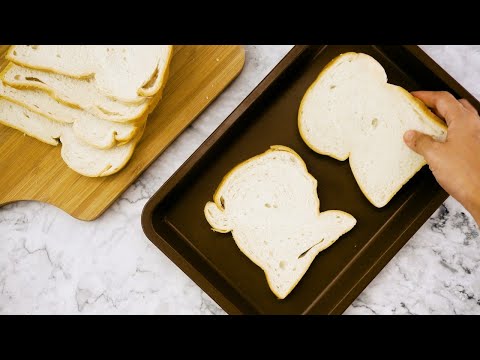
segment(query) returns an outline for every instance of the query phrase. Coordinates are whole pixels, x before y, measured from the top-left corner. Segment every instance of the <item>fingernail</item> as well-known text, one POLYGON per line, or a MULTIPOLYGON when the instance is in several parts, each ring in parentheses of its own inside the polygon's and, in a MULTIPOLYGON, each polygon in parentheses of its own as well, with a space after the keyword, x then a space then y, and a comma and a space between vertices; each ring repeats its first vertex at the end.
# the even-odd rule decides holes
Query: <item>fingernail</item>
POLYGON ((415 136, 415 132, 411 130, 409 130, 404 134, 404 138, 406 141, 410 141, 413 140, 414 136, 415 136))

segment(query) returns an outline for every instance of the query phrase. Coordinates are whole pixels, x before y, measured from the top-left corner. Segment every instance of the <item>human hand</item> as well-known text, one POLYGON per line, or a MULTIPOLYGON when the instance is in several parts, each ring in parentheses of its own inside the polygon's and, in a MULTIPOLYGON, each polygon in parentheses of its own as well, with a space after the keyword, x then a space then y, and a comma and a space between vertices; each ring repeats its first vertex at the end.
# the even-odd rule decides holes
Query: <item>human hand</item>
POLYGON ((448 92, 423 91, 411 92, 416 97, 422 101, 440 117, 444 119, 448 126, 447 140, 443 143, 435 141, 432 137, 412 130, 408 131, 404 134, 404 141, 411 149, 424 157, 437 181, 449 194, 460 202, 472 215, 480 226, 480 117, 476 109, 465 99, 458 100, 448 92))

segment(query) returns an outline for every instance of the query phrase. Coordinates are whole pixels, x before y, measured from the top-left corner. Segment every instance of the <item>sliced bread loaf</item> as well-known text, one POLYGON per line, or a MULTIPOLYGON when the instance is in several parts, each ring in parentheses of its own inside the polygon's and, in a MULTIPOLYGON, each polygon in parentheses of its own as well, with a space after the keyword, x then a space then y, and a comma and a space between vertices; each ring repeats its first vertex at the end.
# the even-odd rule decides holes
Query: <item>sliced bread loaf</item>
POLYGON ((161 97, 160 91, 153 99, 146 98, 142 103, 135 105, 129 105, 115 100, 99 92, 99 91, 92 82, 88 80, 78 79, 63 75, 23 67, 10 63, 0 74, 0 79, 5 84, 18 89, 38 89, 47 92, 58 101, 72 107, 82 109, 101 119, 117 122, 144 121, 146 118, 151 107, 151 102, 161 97))
POLYGON ((131 141, 124 145, 111 148, 112 149, 103 150, 90 146, 74 135, 71 124, 56 122, 26 108, 8 100, 0 98, 0 123, 21 131, 39 140, 52 145, 57 145, 60 141, 62 144, 61 155, 66 164, 73 170, 83 175, 91 177, 97 177, 110 175, 118 171, 125 166, 131 157, 135 148, 143 133, 143 128, 131 141))
POLYGON ((161 88, 164 81, 172 54, 172 45, 17 45, 11 47, 6 58, 15 63, 27 67, 56 73, 77 78, 88 79, 91 84, 100 90, 102 94, 115 100, 132 103, 143 103, 145 96, 150 97, 156 94, 161 88))
POLYGON ((236 244, 242 252, 264 271, 271 290, 280 299, 284 299, 294 288, 306 272, 317 254, 331 245, 343 234, 351 230, 357 221, 349 214, 335 210, 320 212, 319 207, 320 203, 317 194, 317 181, 309 174, 305 164, 298 154, 289 148, 282 146, 272 146, 271 149, 238 165, 226 175, 213 196, 213 202, 208 202, 204 209, 205 216, 214 231, 226 233, 231 232, 236 244))
POLYGON ((101 119, 81 109, 69 107, 51 97, 44 91, 33 89, 27 89, 21 90, 11 87, 0 82, 0 98, 4 98, 25 107, 30 110, 57 122, 72 124, 73 132, 88 144, 92 145, 101 149, 107 149, 122 143, 130 141, 143 127, 143 123, 126 122, 122 123, 101 119))
POLYGON ((361 190, 371 203, 377 207, 384 207, 406 182, 426 164, 424 158, 411 150, 404 144, 403 135, 407 130, 413 129, 430 135, 442 141, 446 138, 447 129, 444 123, 423 104, 403 88, 387 83, 387 76, 382 66, 371 56, 360 53, 345 53, 332 60, 322 71, 306 93, 299 108, 298 123, 300 134, 308 146, 317 153, 327 155, 339 160, 349 160, 353 174, 361 190))

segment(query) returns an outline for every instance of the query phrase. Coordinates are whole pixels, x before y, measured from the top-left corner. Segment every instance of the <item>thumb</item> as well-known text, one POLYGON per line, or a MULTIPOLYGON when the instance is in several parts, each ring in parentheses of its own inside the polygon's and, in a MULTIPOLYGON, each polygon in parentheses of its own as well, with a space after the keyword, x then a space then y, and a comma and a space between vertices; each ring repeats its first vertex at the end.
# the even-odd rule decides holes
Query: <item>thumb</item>
POLYGON ((418 132, 414 130, 408 130, 404 135, 404 140, 407 146, 414 151, 419 154, 423 156, 428 164, 432 160, 438 149, 440 143, 434 140, 431 136, 418 132))

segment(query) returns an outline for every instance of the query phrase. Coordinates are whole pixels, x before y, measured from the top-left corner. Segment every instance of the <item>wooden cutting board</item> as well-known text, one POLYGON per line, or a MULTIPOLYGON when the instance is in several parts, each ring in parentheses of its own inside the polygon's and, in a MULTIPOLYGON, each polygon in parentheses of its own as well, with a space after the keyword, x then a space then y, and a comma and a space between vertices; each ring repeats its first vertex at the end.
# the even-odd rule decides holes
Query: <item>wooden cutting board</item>
MULTIPOLYGON (((145 132, 128 165, 117 174, 101 178, 91 178, 80 175, 69 169, 60 157, 60 146, 54 147, 27 136, 16 130, 0 125, 0 205, 22 200, 36 200, 52 204, 81 220, 94 220, 104 212, 120 195, 225 88, 240 72, 244 64, 245 56, 243 46, 214 46, 186 45, 175 47, 170 69, 170 76, 161 101, 155 110, 149 117, 145 132)), ((0 70, 6 63, 4 57, 7 46, 0 46, 0 70)))

